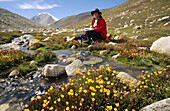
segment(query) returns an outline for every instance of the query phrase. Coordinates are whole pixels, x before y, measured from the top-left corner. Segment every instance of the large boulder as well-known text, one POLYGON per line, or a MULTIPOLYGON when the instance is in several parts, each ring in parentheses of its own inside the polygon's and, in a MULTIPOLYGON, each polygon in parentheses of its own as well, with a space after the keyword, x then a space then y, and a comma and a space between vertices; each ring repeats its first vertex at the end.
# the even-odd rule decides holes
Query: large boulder
POLYGON ((66 67, 56 64, 48 64, 46 65, 45 65, 42 71, 42 76, 49 77, 57 77, 61 75, 66 73, 65 68, 66 67))
POLYGON ((66 72, 68 76, 74 76, 76 74, 75 70, 79 70, 80 68, 81 72, 85 72, 84 68, 85 68, 84 64, 78 59, 75 60, 70 64, 65 67, 66 72))
POLYGON ((166 54, 170 56, 170 36, 166 37, 162 37, 154 42, 150 48, 151 51, 156 51, 157 52, 166 54))
POLYGON ((163 100, 162 100, 154 103, 145 107, 140 110, 141 111, 169 111, 170 107, 170 98, 168 98, 163 100))
POLYGON ((38 44, 45 45, 45 43, 42 43, 40 40, 32 38, 29 42, 29 46, 33 46, 34 44, 38 44))

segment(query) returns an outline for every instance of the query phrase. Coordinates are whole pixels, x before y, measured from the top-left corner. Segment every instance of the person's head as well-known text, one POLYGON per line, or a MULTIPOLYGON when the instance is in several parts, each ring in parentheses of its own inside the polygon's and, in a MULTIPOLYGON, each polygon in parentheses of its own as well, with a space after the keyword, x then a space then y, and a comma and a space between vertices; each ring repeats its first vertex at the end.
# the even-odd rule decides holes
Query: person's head
POLYGON ((93 17, 97 19, 100 18, 99 13, 98 12, 94 12, 93 15, 93 17))
POLYGON ((103 14, 98 10, 100 9, 95 9, 95 10, 91 12, 91 15, 95 18, 97 19, 103 17, 101 15, 103 14))

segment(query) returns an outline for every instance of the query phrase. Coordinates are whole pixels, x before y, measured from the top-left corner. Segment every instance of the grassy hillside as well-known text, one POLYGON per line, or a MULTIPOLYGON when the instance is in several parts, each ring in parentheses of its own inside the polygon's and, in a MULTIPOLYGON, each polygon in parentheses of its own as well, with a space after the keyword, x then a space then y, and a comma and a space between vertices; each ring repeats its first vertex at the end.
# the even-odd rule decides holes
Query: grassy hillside
POLYGON ((13 30, 28 29, 32 28, 32 29, 49 28, 46 26, 44 26, 37 23, 33 21, 21 16, 11 12, 5 9, 0 8, 0 31, 5 30, 3 29, 13 30))
MULTIPOLYGON (((108 33, 114 33, 118 31, 119 29, 119 31, 128 33, 129 36, 140 35, 144 36, 145 37, 150 37, 154 36, 157 37, 170 35, 170 30, 169 32, 170 26, 169 24, 165 26, 164 25, 166 22, 167 24, 169 20, 170 22, 170 18, 164 19, 166 20, 161 20, 160 18, 170 15, 170 1, 168 0, 137 0, 139 1, 133 0, 128 0, 123 3, 117 6, 110 8, 102 10, 101 10, 103 13, 103 17, 106 21, 108 30, 108 33), (132 29, 136 26, 141 26, 141 29, 139 30, 132 29), (125 29, 124 26, 127 25, 127 26, 125 29)), ((83 28, 90 25, 92 18, 93 17, 90 17, 86 19, 79 22, 78 22, 68 25, 65 27, 63 28, 77 28, 75 29, 83 28)))

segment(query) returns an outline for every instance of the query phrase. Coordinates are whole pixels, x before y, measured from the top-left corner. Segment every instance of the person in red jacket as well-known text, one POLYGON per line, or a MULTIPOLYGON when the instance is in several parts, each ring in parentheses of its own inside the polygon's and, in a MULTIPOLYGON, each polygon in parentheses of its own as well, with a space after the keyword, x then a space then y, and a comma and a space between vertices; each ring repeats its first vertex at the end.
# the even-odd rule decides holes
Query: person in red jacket
POLYGON ((92 14, 91 15, 94 17, 92 21, 91 26, 92 30, 90 31, 86 31, 86 35, 89 41, 90 44, 92 41, 93 39, 93 41, 97 41, 99 42, 104 41, 107 37, 106 38, 107 33, 106 24, 105 20, 102 18, 102 13, 98 10, 100 9, 96 9, 90 13, 92 14))

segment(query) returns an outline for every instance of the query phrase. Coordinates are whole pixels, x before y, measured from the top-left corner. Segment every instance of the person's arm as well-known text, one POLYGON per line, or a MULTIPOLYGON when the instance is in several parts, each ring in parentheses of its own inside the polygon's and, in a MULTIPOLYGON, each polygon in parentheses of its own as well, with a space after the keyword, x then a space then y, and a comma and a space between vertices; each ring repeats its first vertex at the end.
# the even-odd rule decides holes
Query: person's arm
POLYGON ((100 26, 96 28, 95 29, 96 32, 100 32, 104 30, 105 30, 106 26, 106 22, 104 21, 102 21, 100 26))

